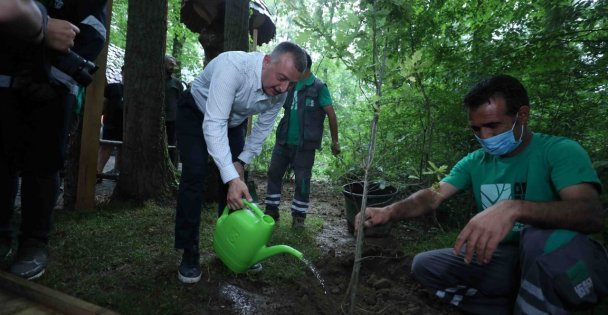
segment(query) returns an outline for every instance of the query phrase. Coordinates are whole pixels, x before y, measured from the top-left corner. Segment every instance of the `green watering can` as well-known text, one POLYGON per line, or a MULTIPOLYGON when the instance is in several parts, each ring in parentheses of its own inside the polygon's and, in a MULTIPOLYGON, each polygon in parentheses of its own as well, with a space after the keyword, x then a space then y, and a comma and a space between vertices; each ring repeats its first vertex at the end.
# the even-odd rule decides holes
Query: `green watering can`
POLYGON ((218 219, 215 227, 213 245, 215 252, 222 262, 231 270, 236 273, 241 273, 248 270, 254 264, 276 254, 286 253, 291 254, 300 259, 303 259, 303 254, 291 247, 284 245, 276 245, 268 248, 266 244, 272 234, 275 223, 273 217, 264 214, 254 203, 243 200, 246 208, 229 213, 229 207, 225 208, 222 214, 218 219))

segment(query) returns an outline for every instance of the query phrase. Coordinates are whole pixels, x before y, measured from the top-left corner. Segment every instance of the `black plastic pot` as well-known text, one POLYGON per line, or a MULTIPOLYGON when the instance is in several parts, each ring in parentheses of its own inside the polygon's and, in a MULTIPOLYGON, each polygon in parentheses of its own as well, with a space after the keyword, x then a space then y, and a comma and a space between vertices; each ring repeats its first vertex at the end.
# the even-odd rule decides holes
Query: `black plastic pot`
MULTIPOLYGON (((347 219, 348 231, 353 234, 354 228, 355 215, 360 211, 363 195, 364 182, 354 182, 349 184, 344 185, 342 192, 345 198, 345 215, 347 219)), ((392 203, 397 195, 397 189, 392 186, 386 186, 382 187, 378 182, 370 182, 368 188, 367 207, 383 207, 392 203)), ((368 228, 365 229, 365 236, 375 236, 377 237, 389 235, 392 225, 391 221, 389 223, 368 228)))

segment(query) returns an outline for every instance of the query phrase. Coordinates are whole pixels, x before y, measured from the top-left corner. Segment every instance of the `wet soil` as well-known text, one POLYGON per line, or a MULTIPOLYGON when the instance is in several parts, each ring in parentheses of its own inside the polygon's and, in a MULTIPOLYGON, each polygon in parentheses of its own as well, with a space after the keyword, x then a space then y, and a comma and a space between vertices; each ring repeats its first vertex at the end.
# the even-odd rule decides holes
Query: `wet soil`
MULTIPOLYGON (((325 286, 321 286, 318 279, 312 276, 296 279, 292 282, 271 285, 251 278, 232 278, 217 289, 217 296, 211 298, 207 310, 213 314, 347 314, 349 310, 349 295, 347 291, 352 272, 355 247, 355 237, 348 232, 344 210, 344 199, 337 189, 328 189, 326 182, 312 182, 309 216, 319 216, 324 222, 322 231, 315 237, 323 254, 317 260, 312 262, 325 286)), ((397 224, 391 230, 390 234, 384 237, 365 238, 357 295, 356 314, 460 314, 453 307, 438 302, 410 276, 411 258, 398 250, 400 243, 420 237, 416 233, 397 224)), ((264 197, 265 178, 254 176, 260 200, 264 197)), ((293 184, 286 183, 283 192, 284 196, 293 196, 293 184)), ((283 198, 281 209, 289 209, 290 198, 283 198)))

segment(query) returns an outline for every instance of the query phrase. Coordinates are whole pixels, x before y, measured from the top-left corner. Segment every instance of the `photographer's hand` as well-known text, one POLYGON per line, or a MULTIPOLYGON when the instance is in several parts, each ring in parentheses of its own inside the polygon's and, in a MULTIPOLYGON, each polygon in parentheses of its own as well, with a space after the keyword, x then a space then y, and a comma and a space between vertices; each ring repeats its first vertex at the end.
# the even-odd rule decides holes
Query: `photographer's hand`
POLYGON ((80 31, 78 27, 69 22, 64 20, 56 19, 49 17, 47 31, 45 38, 45 45, 50 48, 56 50, 67 53, 74 44, 74 39, 80 31))

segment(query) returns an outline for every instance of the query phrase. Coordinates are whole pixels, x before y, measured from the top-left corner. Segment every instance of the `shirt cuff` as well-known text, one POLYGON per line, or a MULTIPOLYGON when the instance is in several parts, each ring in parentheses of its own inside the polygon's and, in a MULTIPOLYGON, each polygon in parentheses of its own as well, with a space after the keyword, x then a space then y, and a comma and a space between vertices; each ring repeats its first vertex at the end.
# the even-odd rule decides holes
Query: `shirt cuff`
POLYGON ((243 151, 238 157, 238 159, 242 161, 246 164, 250 164, 250 163, 253 158, 253 153, 247 151, 243 151))
POLYGON ((232 180, 236 178, 239 178, 239 175, 234 166, 235 165, 230 164, 226 166, 220 169, 219 168, 220 174, 220 175, 224 184, 225 184, 232 180))

